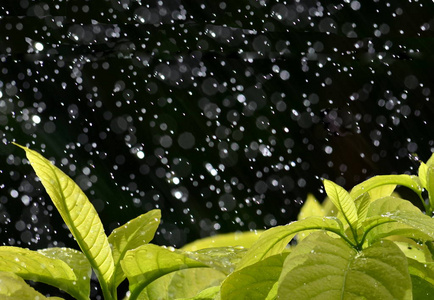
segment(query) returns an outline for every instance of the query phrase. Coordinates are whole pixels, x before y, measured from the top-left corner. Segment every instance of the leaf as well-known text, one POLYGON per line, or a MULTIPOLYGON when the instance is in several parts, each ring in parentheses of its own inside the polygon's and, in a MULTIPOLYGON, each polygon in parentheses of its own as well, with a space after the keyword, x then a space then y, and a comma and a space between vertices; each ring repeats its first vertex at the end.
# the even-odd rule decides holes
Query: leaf
POLYGON ((333 238, 324 233, 314 233, 304 240, 291 252, 285 261, 279 281, 278 297, 285 299, 310 299, 332 300, 337 299, 412 299, 411 288, 411 280, 408 271, 406 257, 394 243, 386 240, 374 244, 370 247, 358 252, 342 239, 338 238, 333 238))
POLYGON ((90 286, 91 272, 92 272, 90 264, 85 255, 81 252, 74 249, 68 248, 58 248, 55 247, 51 248, 43 249, 36 251, 50 258, 62 260, 64 262, 71 268, 76 276, 76 282, 73 283, 74 287, 83 295, 88 299, 90 292, 90 286))
POLYGON ((246 253, 247 249, 243 247, 219 247, 215 248, 211 248, 201 249, 194 252, 187 251, 183 253, 185 255, 195 260, 200 261, 206 264, 210 267, 214 269, 218 270, 226 274, 228 274, 234 271, 235 267, 246 253))
POLYGON ((108 240, 112 248, 113 257, 115 270, 114 275, 114 286, 116 287, 125 279, 125 275, 120 265, 120 262, 123 258, 126 252, 148 243, 152 240, 159 225, 160 224, 161 214, 160 210, 152 210, 144 214, 143 214, 138 217, 115 229, 108 238, 108 240))
POLYGON ((352 227, 357 227, 357 223, 358 219, 357 210, 353 199, 347 191, 338 185, 330 181, 325 179, 323 183, 326 192, 329 197, 333 203, 343 215, 344 218, 348 224, 352 227))
POLYGON ((38 153, 25 147, 15 144, 25 150, 27 157, 50 197, 83 252, 86 256, 94 270, 99 280, 103 290, 109 290, 114 270, 114 265, 112 253, 103 226, 95 209, 81 189, 75 184, 73 180, 56 167, 48 160, 38 153))
POLYGON ((0 298, 3 300, 33 300, 38 299, 40 300, 51 299, 49 300, 62 299, 57 297, 52 297, 48 298, 43 295, 30 286, 20 277, 12 273, 0 271, 0 298))
POLYGON ((298 215, 297 220, 305 219, 305 218, 313 216, 325 216, 325 211, 321 204, 318 201, 312 194, 308 194, 308 195, 298 215))
POLYGON ((422 300, 424 299, 429 300, 433 299, 434 295, 434 263, 430 262, 431 263, 422 263, 412 259, 408 259, 408 268, 411 275, 412 280, 413 292, 413 299, 422 300))
POLYGON ((255 263, 273 255, 280 254, 287 246, 296 233, 306 230, 311 230, 315 229, 320 230, 327 230, 335 233, 342 234, 343 232, 343 226, 339 219, 335 217, 312 217, 301 220, 282 226, 277 226, 267 230, 260 236, 257 242, 253 244, 251 248, 250 248, 237 266, 237 270, 255 263))
POLYGON ((381 185, 377 187, 372 189, 368 192, 371 199, 371 201, 373 201, 377 199, 389 196, 391 196, 394 191, 396 188, 396 184, 389 184, 385 185, 381 185))
POLYGON ((411 189, 421 197, 421 195, 423 188, 420 181, 418 177, 413 175, 407 175, 403 174, 401 175, 383 175, 375 176, 357 185, 351 190, 350 195, 353 199, 357 199, 361 195, 378 187, 386 185, 401 185, 407 187, 411 189))
POLYGON ((354 201, 357 210, 359 226, 366 218, 367 214, 369 206, 369 205, 371 202, 371 197, 369 193, 364 193, 354 201))
POLYGON ((89 295, 89 287, 83 287, 83 281, 77 279, 75 274, 71 268, 62 260, 48 257, 43 254, 23 248, 7 246, 2 246, 0 249, 0 271, 9 272, 13 273, 25 279, 48 284, 58 288, 78 299, 88 299, 89 295))
MULTIPOLYGON (((431 239, 430 236, 418 229, 395 218, 392 219, 398 222, 386 224, 373 228, 367 235, 368 242, 371 243, 381 238, 389 236, 398 235, 423 240, 425 241, 431 239)), ((390 214, 397 211, 401 211, 412 212, 423 215, 423 213, 409 201, 396 197, 390 196, 375 200, 370 205, 367 214, 368 218, 377 216, 378 218, 386 217, 391 220, 390 214)))
POLYGON ((219 294, 220 290, 220 286, 215 286, 205 289, 195 296, 191 298, 177 299, 180 300, 220 300, 219 294))
POLYGON ((153 297, 148 297, 149 300, 166 299, 200 299, 200 297, 204 297, 207 295, 200 293, 204 290, 210 288, 217 288, 217 292, 220 288, 220 284, 226 277, 224 274, 216 270, 208 268, 195 268, 191 269, 181 270, 167 275, 162 278, 160 278, 149 285, 146 289, 149 296, 150 288, 152 291, 153 297), (165 277, 169 277, 169 280, 164 280, 164 285, 155 285, 165 277))
POLYGON ((268 257, 256 263, 231 273, 224 281, 221 288, 221 298, 227 300, 250 299, 265 299, 272 288, 279 278, 283 263, 286 257, 290 253, 284 253, 268 257))
POLYGON ((428 166, 424 163, 422 161, 418 169, 418 176, 421 182, 422 186, 426 188, 427 184, 427 182, 426 177, 427 179, 428 166))
POLYGON ((432 211, 434 208, 434 166, 432 165, 428 167, 426 178, 426 189, 428 192, 429 201, 431 209, 432 211))
POLYGON ((425 244, 418 243, 411 239, 403 237, 396 237, 398 238, 389 239, 391 240, 397 245, 406 256, 407 258, 411 259, 416 260, 422 263, 430 262, 432 261, 431 256, 427 247, 425 244))
POLYGON ((167 274, 184 269, 191 268, 208 268, 208 265, 202 262, 190 258, 178 251, 172 251, 166 248, 165 248, 151 244, 147 244, 133 250, 129 250, 121 261, 122 268, 129 281, 131 294, 130 296, 130 300, 138 299, 137 298, 146 286, 155 280, 167 274))
POLYGON ((425 215, 421 212, 409 211, 397 211, 389 214, 386 216, 394 220, 396 220, 400 223, 407 225, 424 234, 430 237, 430 240, 434 239, 434 219, 425 215))
POLYGON ((432 300, 434 297, 434 285, 423 279, 417 276, 411 275, 412 283, 412 287, 413 299, 420 300, 432 300))
POLYGON ((263 232, 263 230, 258 230, 254 231, 242 232, 237 232, 217 235, 200 239, 190 243, 181 248, 186 251, 194 251, 206 248, 217 247, 233 247, 240 246, 248 248, 256 241, 263 232))

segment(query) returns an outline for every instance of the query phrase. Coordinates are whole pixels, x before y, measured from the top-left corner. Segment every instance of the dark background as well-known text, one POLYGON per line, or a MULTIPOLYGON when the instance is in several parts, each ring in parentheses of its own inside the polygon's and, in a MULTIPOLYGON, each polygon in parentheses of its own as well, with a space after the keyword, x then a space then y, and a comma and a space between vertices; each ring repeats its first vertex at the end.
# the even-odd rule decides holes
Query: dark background
POLYGON ((261 229, 294 221, 308 192, 324 199, 320 178, 330 178, 348 189, 372 175, 418 171, 417 159, 427 160, 433 151, 433 54, 434 4, 430 1, 203 1, 39 1, 19 0, 0 3, 0 185, 0 243, 34 249, 52 246, 77 247, 30 167, 24 160, 24 152, 9 143, 15 141, 42 153, 78 183, 95 206, 108 232, 130 219, 154 208, 162 208, 163 220, 155 240, 159 244, 180 246, 195 239, 222 232, 261 229))

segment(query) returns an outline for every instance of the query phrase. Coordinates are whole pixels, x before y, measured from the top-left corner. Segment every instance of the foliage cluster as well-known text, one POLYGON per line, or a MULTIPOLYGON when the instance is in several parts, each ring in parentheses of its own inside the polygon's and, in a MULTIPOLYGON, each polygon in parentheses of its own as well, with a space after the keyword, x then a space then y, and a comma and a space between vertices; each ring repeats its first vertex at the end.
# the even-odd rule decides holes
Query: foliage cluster
POLYGON ((107 236, 96 211, 82 190, 65 174, 37 152, 21 146, 54 204, 80 247, 81 251, 68 248, 52 248, 33 251, 17 247, 0 246, 0 296, 4 299, 47 299, 24 281, 26 280, 42 282, 63 290, 77 299, 89 299, 92 270, 97 275, 105 300, 117 299, 117 288, 126 278, 129 283, 128 299, 225 299, 430 299, 434 296, 434 221, 432 215, 434 208, 434 155, 425 163, 421 163, 417 175, 386 175, 373 177, 357 185, 349 192, 328 179, 323 182, 328 197, 321 205, 312 195, 307 198, 297 221, 261 232, 235 233, 198 240, 180 249, 158 246, 151 243, 160 221, 160 210, 152 210, 119 227, 107 236), (425 213, 394 192, 397 185, 406 187, 417 193, 423 204, 425 213), (287 246, 295 238, 295 246, 287 246))

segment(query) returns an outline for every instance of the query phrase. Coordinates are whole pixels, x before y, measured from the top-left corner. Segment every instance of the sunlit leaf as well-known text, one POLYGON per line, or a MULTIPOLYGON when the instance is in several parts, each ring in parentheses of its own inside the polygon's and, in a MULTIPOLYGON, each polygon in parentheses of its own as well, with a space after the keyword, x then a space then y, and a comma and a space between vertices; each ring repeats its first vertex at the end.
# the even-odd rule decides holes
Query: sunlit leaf
POLYGON ((108 290, 113 276, 114 266, 112 252, 105 234, 103 226, 95 209, 84 193, 73 180, 56 167, 48 160, 38 153, 25 147, 17 145, 26 151, 27 157, 50 197, 84 254, 85 254, 98 277, 103 289, 108 290))
POLYGON ((90 277, 85 280, 78 280, 75 273, 67 263, 60 259, 51 258, 41 253, 18 247, 2 246, 0 249, 0 271, 9 272, 13 273, 25 279, 48 284, 63 290, 78 299, 87 299, 89 296, 89 288, 88 286, 90 277))
POLYGON ((390 185, 399 185, 404 186, 412 190, 420 196, 423 188, 419 179, 417 176, 407 175, 404 174, 400 175, 383 175, 375 176, 357 185, 351 190, 350 194, 353 199, 357 198, 364 193, 365 193, 381 186, 390 185))
POLYGON ((148 243, 152 240, 159 225, 160 224, 161 214, 160 210, 152 210, 144 214, 143 214, 138 217, 115 229, 107 239, 112 247, 112 250, 115 268, 114 279, 115 288, 126 278, 120 265, 120 262, 123 258, 126 252, 148 243))
POLYGON ((424 243, 418 243, 411 239, 399 236, 391 239, 401 250, 406 256, 407 258, 418 261, 422 263, 432 262, 431 254, 424 243))
POLYGON ((299 220, 304 219, 308 217, 315 216, 325 216, 325 211, 324 209, 317 199, 312 194, 308 194, 308 195, 298 215, 297 219, 299 220))
POLYGON ((391 196, 394 191, 396 188, 396 184, 388 184, 386 185, 381 185, 377 187, 372 189, 368 192, 372 201, 376 200, 377 199, 389 196, 391 196))
POLYGON ((196 296, 189 298, 177 299, 180 300, 219 300, 221 299, 219 294, 220 290, 220 286, 215 286, 205 289, 196 295, 196 296))
POLYGON ((187 269, 174 272, 156 280, 146 287, 138 299, 150 300, 167 299, 202 299, 200 297, 205 297, 205 295, 201 292, 211 287, 217 287, 217 292, 220 288, 220 283, 227 276, 219 271, 209 268, 195 268, 193 269, 187 269))
MULTIPOLYGON (((308 194, 307 198, 302 207, 299 214, 298 215, 297 220, 301 220, 310 217, 314 216, 319 217, 328 216, 325 208, 318 201, 312 194, 308 194)), ((310 231, 302 231, 296 235, 297 240, 300 241, 312 232, 310 231)), ((332 207, 336 207, 331 203, 333 202, 328 201, 334 206, 332 207)))
MULTIPOLYGON (((375 226, 367 235, 367 239, 369 242, 373 242, 378 239, 389 236, 398 235, 424 240, 428 240, 431 239, 429 235, 414 227, 397 220, 398 219, 392 219, 398 222, 384 224, 380 226, 375 226)), ((423 215, 418 208, 408 201, 397 197, 390 196, 375 200, 370 204, 367 215, 368 218, 373 217, 380 217, 378 218, 386 217, 391 220, 389 213, 399 211, 414 212, 414 213, 423 215)))
POLYGON ((322 299, 326 300, 343 299, 412 299, 411 288, 411 280, 408 271, 406 257, 394 243, 386 240, 380 241, 361 251, 357 251, 341 238, 333 238, 323 233, 314 233, 304 240, 291 252, 285 261, 279 282, 278 297, 285 299, 322 299))
POLYGON ((217 247, 233 247, 240 246, 248 248, 258 239, 263 230, 256 230, 258 231, 238 232, 224 234, 220 234, 213 236, 200 239, 190 243, 181 248, 182 250, 189 251, 194 251, 206 248, 217 247))
POLYGON ((357 210, 358 218, 359 225, 364 221, 367 215, 369 205, 371 201, 371 197, 370 197, 369 193, 364 193, 354 201, 357 210))
POLYGON ((398 221, 399 223, 407 225, 425 234, 431 238, 430 240, 434 239, 434 219, 420 212, 410 211, 397 211, 391 213, 386 216, 390 218, 398 221))
POLYGON ((208 268, 209 266, 202 262, 190 258, 178 251, 172 251, 168 249, 151 244, 147 244, 133 250, 128 251, 121 262, 123 270, 129 281, 131 294, 130 299, 134 300, 138 297, 144 288, 153 281, 167 274, 189 268, 208 268))
POLYGON ((423 187, 425 187, 427 186, 427 182, 426 177, 427 179, 428 166, 424 163, 422 161, 418 169, 418 176, 420 180, 423 187))
POLYGON ((279 254, 283 251, 294 236, 301 231, 317 229, 327 230, 336 233, 343 233, 343 228, 342 223, 335 217, 312 217, 301 220, 282 226, 277 226, 265 231, 247 252, 240 262, 237 266, 238 270, 273 255, 279 254))
POLYGON ((0 271, 0 299, 5 300, 47 300, 45 299, 54 300, 59 300, 62 298, 56 297, 46 297, 27 284, 22 278, 12 273, 0 271))
POLYGON ((430 165, 427 170, 426 177, 426 189, 428 192, 429 201, 431 209, 432 210, 434 210, 434 166, 432 165, 430 165))
POLYGON ((357 210, 353 199, 347 191, 338 185, 333 182, 329 180, 324 180, 323 184, 327 194, 333 203, 338 209, 342 214, 347 223, 352 227, 356 227, 358 219, 357 210))
POLYGON ((58 248, 55 247, 51 248, 43 249, 36 251, 42 254, 53 259, 58 259, 63 261, 72 269, 76 276, 76 282, 72 284, 74 285, 76 290, 82 294, 88 296, 90 292, 91 266, 85 255, 81 252, 74 249, 68 248, 58 248))
POLYGON ((247 249, 243 247, 215 247, 197 250, 192 252, 188 251, 184 252, 184 255, 196 260, 200 261, 206 264, 210 267, 214 269, 218 270, 226 274, 232 273, 236 266, 244 256, 247 252, 247 249))
POLYGON ((265 299, 272 288, 279 278, 283 263, 286 257, 290 253, 283 253, 268 257, 256 263, 231 273, 224 281, 221 288, 221 298, 227 300, 250 299, 265 299))

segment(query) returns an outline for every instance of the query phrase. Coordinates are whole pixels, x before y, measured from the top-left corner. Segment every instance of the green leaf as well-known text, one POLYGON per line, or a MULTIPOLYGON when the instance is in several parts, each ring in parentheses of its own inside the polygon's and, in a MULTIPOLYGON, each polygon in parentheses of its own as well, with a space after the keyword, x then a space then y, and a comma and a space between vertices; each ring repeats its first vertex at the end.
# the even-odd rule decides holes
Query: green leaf
POLYGON ((88 298, 90 293, 90 282, 92 270, 90 264, 85 255, 81 252, 74 249, 68 248, 58 248, 54 247, 54 248, 41 249, 36 252, 43 254, 49 258, 62 260, 64 262, 71 268, 76 276, 76 282, 73 282, 74 288, 82 294, 84 298, 88 298))
POLYGON ((48 298, 43 295, 27 284, 22 278, 18 276, 13 273, 5 272, 0 271, 0 298, 3 300, 33 300, 37 299, 42 300, 49 299, 51 300, 62 299, 58 297, 52 297, 48 298))
MULTIPOLYGON (((425 241, 431 239, 427 234, 415 227, 393 218, 397 222, 385 224, 374 228, 366 235, 366 239, 371 243, 381 238, 389 236, 398 235, 423 240, 425 241)), ((400 198, 390 196, 375 200, 370 205, 367 214, 368 218, 377 216, 378 218, 386 217, 391 220, 390 214, 398 211, 414 212, 415 214, 424 216, 422 212, 410 202, 400 198)))
POLYGON ((283 253, 272 256, 234 272, 229 275, 222 284, 221 291, 221 298, 227 300, 250 299, 265 299, 272 288, 279 278, 283 263, 286 257, 290 253, 283 253))
POLYGON ((428 166, 424 163, 422 161, 418 169, 418 176, 421 182, 421 185, 426 188, 427 184, 427 179, 428 166))
POLYGON ((263 230, 256 230, 258 231, 238 232, 217 235, 200 239, 186 245, 181 250, 188 251, 194 251, 206 248, 217 247, 233 247, 240 246, 248 248, 256 241, 263 232, 263 230))
POLYGON ((369 205, 371 202, 371 197, 369 193, 364 193, 354 201, 356 206, 358 218, 359 218, 358 223, 359 221, 359 226, 366 218, 369 206, 369 205))
POLYGON ((381 185, 368 191, 369 194, 372 201, 376 200, 377 199, 389 196, 391 196, 394 191, 395 190, 397 185, 395 184, 388 184, 386 185, 381 185))
POLYGON ((108 238, 108 240, 112 248, 115 269, 114 276, 114 285, 115 289, 125 278, 125 275, 120 265, 120 262, 123 258, 126 252, 148 243, 152 240, 159 225, 160 224, 161 214, 160 210, 152 210, 144 214, 143 214, 138 217, 115 229, 108 238))
POLYGON ((121 266, 129 281, 131 294, 130 296, 130 300, 135 300, 146 286, 155 280, 167 274, 188 268, 208 268, 209 266, 202 262, 190 258, 179 251, 172 251, 168 249, 151 244, 147 244, 133 250, 129 250, 121 261, 121 266))
POLYGON ((219 291, 220 293, 220 286, 215 286, 205 289, 195 296, 191 298, 177 299, 180 300, 220 300, 219 291))
POLYGON ((114 270, 114 265, 112 253, 103 226, 95 209, 84 193, 73 180, 56 167, 48 160, 38 153, 25 147, 17 145, 26 151, 26 155, 31 164, 57 209, 93 268, 103 289, 109 292, 114 270))
POLYGON ((75 274, 68 264, 61 260, 48 257, 41 253, 18 247, 2 246, 0 249, 0 271, 9 272, 13 273, 25 279, 48 284, 58 288, 64 291, 78 299, 88 299, 89 295, 89 287, 83 287, 83 280, 78 280, 75 274))
POLYGON ((342 239, 338 238, 333 238, 324 233, 314 233, 304 240, 291 252, 285 261, 279 282, 278 297, 285 299, 310 299, 332 300, 339 299, 412 299, 411 288, 411 280, 408 271, 406 257, 394 243, 386 240, 374 244, 370 247, 358 252, 342 239))
POLYGON ((311 230, 315 229, 320 230, 327 230, 339 234, 343 234, 343 226, 339 219, 335 217, 312 217, 301 220, 282 226, 277 226, 265 231, 246 253, 237 266, 237 270, 253 264, 273 255, 280 254, 287 246, 296 233, 306 230, 311 230))
POLYGON ((432 300, 434 297, 434 285, 427 281, 417 276, 411 275, 412 283, 412 285, 413 299, 420 300, 432 300))
POLYGON ((419 179, 417 176, 409 175, 401 174, 403 175, 383 175, 375 176, 357 185, 351 190, 350 194, 353 199, 355 199, 362 195, 362 194, 372 190, 381 186, 390 185, 399 185, 407 187, 411 189, 421 197, 421 195, 423 188, 419 179))
POLYGON ((400 223, 407 225, 424 234, 430 237, 430 239, 424 239, 426 240, 430 240, 434 239, 434 219, 425 215, 421 212, 409 211, 397 211, 386 215, 390 218, 396 220, 400 223))
POLYGON ((216 270, 208 268, 195 268, 193 269, 187 269, 174 272, 156 280, 149 285, 143 292, 140 297, 146 293, 146 297, 144 299, 148 300, 169 299, 201 299, 197 297, 206 297, 201 292, 211 287, 216 287, 220 290, 220 284, 227 276, 216 270))
POLYGON ((357 223, 358 219, 357 210, 353 199, 347 191, 338 185, 331 181, 325 179, 323 183, 326 192, 329 197, 333 203, 338 209, 342 214, 347 223, 352 227, 357 227, 357 223))
POLYGON ((318 201, 312 194, 308 194, 308 195, 298 215, 297 220, 305 219, 305 218, 313 216, 321 216, 321 217, 325 216, 325 211, 321 204, 318 201))
POLYGON ((430 165, 432 166, 429 166, 426 174, 426 189, 428 192, 429 201, 430 205, 431 213, 434 209, 434 166, 430 165))
POLYGON ((413 299, 425 299, 429 300, 433 299, 434 295, 434 263, 431 262, 427 263, 422 263, 416 260, 408 259, 408 268, 411 275, 413 288, 413 299))
POLYGON ((183 252, 183 254, 195 260, 200 261, 206 264, 210 267, 214 269, 218 270, 226 274, 228 274, 234 271, 235 267, 240 261, 247 251, 247 249, 243 247, 218 247, 216 248, 211 248, 201 249, 194 252, 187 251, 183 252))

